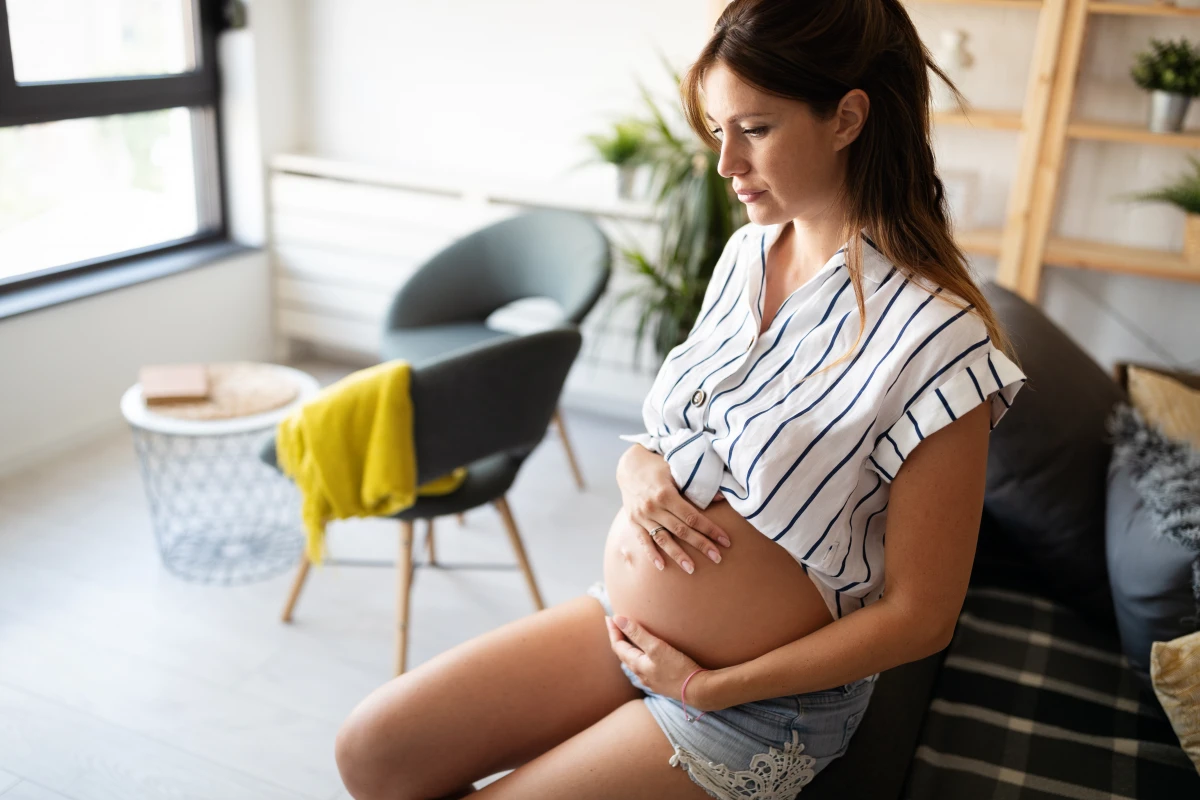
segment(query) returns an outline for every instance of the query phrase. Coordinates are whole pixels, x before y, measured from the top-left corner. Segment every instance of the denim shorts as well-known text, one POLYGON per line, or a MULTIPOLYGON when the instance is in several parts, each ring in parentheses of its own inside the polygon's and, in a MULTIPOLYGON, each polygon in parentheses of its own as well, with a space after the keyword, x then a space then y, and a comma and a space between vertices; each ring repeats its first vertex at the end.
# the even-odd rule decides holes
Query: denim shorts
MULTIPOLYGON (((650 691, 623 662, 620 666, 633 685, 644 693, 643 701, 675 751, 667 764, 685 769, 692 781, 717 800, 791 800, 827 765, 845 753, 869 703, 878 673, 833 689, 760 700, 706 713, 700 720, 687 722, 681 701, 650 691)), ((595 582, 586 592, 600 602, 610 617, 613 611, 603 582, 595 582)), ((699 711, 689 706, 688 712, 694 720, 699 711)))

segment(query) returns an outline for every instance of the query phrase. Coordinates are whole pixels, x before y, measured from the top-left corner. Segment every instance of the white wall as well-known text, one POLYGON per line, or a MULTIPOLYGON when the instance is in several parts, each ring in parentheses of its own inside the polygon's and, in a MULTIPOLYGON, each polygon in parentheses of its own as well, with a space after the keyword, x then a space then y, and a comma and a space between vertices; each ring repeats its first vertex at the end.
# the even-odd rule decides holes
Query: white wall
MULTIPOLYGON (((618 0, 614 2, 537 0, 444 0, 435 4, 404 0, 305 0, 309 16, 302 28, 305 96, 299 135, 315 154, 362 162, 537 181, 557 180, 585 191, 610 191, 607 172, 567 170, 588 154, 579 137, 602 126, 609 116, 640 109, 634 78, 639 74, 665 99, 672 98, 671 85, 653 50, 659 46, 680 70, 695 56, 707 33, 711 4, 685 0, 618 0)), ((1044 308, 1105 366, 1119 358, 1200 368, 1200 340, 1193 321, 1200 313, 1200 285, 1050 267, 1045 274, 1044 308)), ((1058 230, 1065 235, 1179 249, 1182 241, 1182 215, 1162 206, 1113 204, 1111 194, 1158 185, 1186 166, 1184 150, 1081 142, 1072 146, 1068 161, 1073 174, 1064 184, 1058 230)), ((980 107, 1017 109, 1022 104, 1036 21, 1034 11, 915 3, 908 6, 926 41, 934 45, 942 27, 965 27, 978 68, 960 87, 980 107)), ((1200 23, 1093 16, 1095 26, 1087 44, 1079 110, 1091 118, 1143 121, 1147 99, 1125 76, 1133 55, 1152 35, 1200 37, 1200 23)), ((937 145, 941 169, 974 172, 981 186, 975 224, 1001 225, 1016 157, 1016 133, 947 128, 938 130, 937 145)), ((980 275, 994 274, 994 259, 977 259, 980 275)), ((1200 122, 1200 105, 1189 114, 1189 125, 1200 122)))
POLYGON ((3 369, 0 423, 0 478, 69 450, 96 437, 116 432, 124 425, 118 406, 122 393, 137 380, 138 368, 143 364, 200 361, 268 360, 271 352, 267 260, 261 250, 184 273, 0 321, 0 363, 3 369))
POLYGON ((505 179, 520 178, 539 183, 556 180, 612 193, 611 178, 603 169, 568 172, 570 167, 590 154, 580 138, 603 127, 607 121, 639 107, 635 78, 639 74, 665 98, 673 97, 673 84, 654 51, 659 47, 678 68, 692 55, 705 33, 707 7, 697 0, 507 0, 444 0, 436 3, 411 0, 310 0, 305 81, 310 90, 303 136, 316 154, 386 165, 407 165, 505 179))

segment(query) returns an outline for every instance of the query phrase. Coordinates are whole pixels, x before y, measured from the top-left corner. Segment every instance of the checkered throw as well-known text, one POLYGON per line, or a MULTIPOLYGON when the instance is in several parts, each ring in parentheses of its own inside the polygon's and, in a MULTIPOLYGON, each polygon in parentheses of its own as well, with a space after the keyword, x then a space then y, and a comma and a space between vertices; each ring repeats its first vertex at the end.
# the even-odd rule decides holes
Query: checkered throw
POLYGON ((1091 626, 1066 607, 1038 596, 1006 588, 974 587, 969 590, 930 705, 904 795, 909 800, 1036 800, 1065 797, 1081 800, 1111 800, 1200 798, 1200 776, 1181 748, 1154 695, 1135 677, 1121 652, 1117 635, 1091 626))

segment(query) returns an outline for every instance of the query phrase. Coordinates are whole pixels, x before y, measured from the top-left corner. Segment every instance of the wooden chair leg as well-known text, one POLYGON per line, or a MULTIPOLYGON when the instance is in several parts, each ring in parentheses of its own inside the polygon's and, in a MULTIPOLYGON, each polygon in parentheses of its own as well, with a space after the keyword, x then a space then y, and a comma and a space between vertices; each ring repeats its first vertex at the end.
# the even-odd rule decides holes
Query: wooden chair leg
POLYGON ((537 610, 543 610, 545 607, 533 575, 518 531, 505 497, 502 496, 493 502, 501 516, 510 539, 511 544, 534 600, 537 610))
POLYGON ((295 577, 281 617, 282 621, 289 624, 292 620, 293 611, 301 591, 308 575, 311 564, 306 554, 302 554, 302 560, 298 571, 295 577))
POLYGON ((400 676, 406 668, 411 579, 412 574, 413 536, 414 526, 412 521, 403 520, 401 524, 400 546, 397 561, 397 614, 395 674, 400 676))
POLYGON ((585 487, 584 481, 576 460, 566 432, 565 425, 560 410, 556 408, 553 420, 565 450, 569 465, 579 489, 584 491, 585 487))
POLYGON ((436 565, 435 545, 434 536, 435 532, 434 525, 434 518, 427 519, 426 539, 428 562, 431 565, 436 565))

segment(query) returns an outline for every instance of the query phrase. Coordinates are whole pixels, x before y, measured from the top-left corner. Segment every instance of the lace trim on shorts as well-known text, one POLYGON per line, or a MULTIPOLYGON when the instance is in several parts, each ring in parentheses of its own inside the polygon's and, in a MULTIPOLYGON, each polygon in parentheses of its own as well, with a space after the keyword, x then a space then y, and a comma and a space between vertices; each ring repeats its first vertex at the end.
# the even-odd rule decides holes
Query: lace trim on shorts
POLYGON ((816 759, 809 755, 801 755, 805 745, 799 742, 799 731, 792 730, 792 742, 784 744, 783 753, 771 746, 768 753, 754 755, 748 770, 731 770, 723 764, 714 764, 677 745, 669 762, 671 766, 684 766, 696 783, 718 796, 728 798, 746 798, 756 800, 792 800, 813 778, 816 759))

